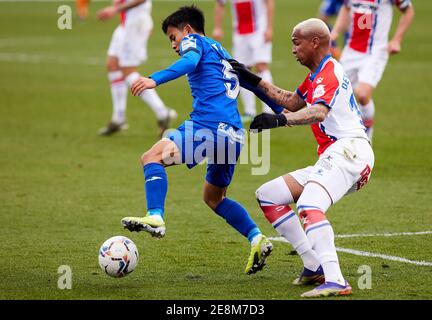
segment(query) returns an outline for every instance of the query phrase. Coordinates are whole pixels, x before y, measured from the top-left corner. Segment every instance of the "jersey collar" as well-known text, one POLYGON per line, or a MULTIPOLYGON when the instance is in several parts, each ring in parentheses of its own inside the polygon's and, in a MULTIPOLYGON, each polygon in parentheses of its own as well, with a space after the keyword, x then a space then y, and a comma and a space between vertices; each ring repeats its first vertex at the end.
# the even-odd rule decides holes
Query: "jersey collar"
POLYGON ((314 80, 317 75, 322 69, 325 63, 331 58, 331 54, 328 54, 322 59, 316 71, 312 74, 311 75, 309 79, 312 81, 314 81, 314 80))

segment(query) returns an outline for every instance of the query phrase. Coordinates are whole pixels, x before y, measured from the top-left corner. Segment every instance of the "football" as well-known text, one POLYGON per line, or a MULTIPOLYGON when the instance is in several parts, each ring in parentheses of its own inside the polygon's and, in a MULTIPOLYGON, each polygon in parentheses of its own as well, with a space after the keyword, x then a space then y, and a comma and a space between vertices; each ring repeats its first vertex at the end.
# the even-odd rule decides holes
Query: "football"
POLYGON ((100 248, 99 253, 99 265, 104 272, 110 276, 118 278, 123 277, 132 272, 137 266, 139 258, 139 254, 136 246, 133 241, 126 237, 122 236, 114 236, 105 241, 100 248))

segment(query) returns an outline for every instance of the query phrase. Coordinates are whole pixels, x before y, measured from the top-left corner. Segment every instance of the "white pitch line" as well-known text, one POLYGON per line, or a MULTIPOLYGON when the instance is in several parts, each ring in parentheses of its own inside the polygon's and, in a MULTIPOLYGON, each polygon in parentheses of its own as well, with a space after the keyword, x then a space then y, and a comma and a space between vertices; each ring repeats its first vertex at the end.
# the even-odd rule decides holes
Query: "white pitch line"
MULTIPOLYGON (((371 234, 373 233, 367 234, 347 234, 335 235, 335 238, 345 238, 366 237, 381 237, 381 236, 385 237, 402 236, 423 235, 427 235, 432 234, 432 231, 422 231, 418 232, 410 232, 390 233, 379 233, 371 234)), ((282 237, 273 237, 272 239, 276 241, 281 241, 286 242, 284 238, 282 237)))
MULTIPOLYGON (((417 265, 422 266, 432 266, 432 262, 424 261, 419 261, 411 260, 401 257, 387 255, 383 254, 357 250, 346 248, 336 247, 337 251, 351 254, 361 256, 374 257, 381 258, 387 260, 405 263, 417 265)), ((424 231, 420 232, 410 232, 392 233, 370 234, 355 234, 335 235, 335 238, 342 238, 365 237, 370 237, 383 236, 385 237, 396 236, 425 235, 432 234, 432 231, 424 231)), ((283 242, 288 243, 286 239, 282 237, 269 237, 270 240, 283 242)))
POLYGON ((387 260, 406 263, 422 266, 432 266, 432 262, 411 260, 401 257, 386 255, 377 253, 373 253, 369 252, 356 250, 347 248, 336 247, 336 250, 340 252, 348 253, 359 256, 375 257, 380 258, 387 260))

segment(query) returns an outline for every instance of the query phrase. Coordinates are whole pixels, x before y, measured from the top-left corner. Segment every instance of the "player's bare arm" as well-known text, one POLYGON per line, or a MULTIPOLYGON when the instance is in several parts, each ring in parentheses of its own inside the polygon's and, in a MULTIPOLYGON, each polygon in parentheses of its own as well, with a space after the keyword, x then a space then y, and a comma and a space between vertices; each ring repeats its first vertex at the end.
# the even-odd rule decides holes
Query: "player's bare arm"
POLYGON ((300 110, 301 108, 305 106, 305 102, 297 93, 288 91, 280 88, 266 81, 261 80, 258 87, 264 91, 267 96, 273 100, 278 104, 290 111, 293 112, 300 110))
POLYGON ((324 121, 330 109, 322 104, 316 104, 309 107, 304 108, 296 112, 277 114, 276 115, 263 113, 254 118, 250 126, 250 130, 256 130, 259 132, 266 129, 270 129, 285 126, 301 125, 305 125, 312 124, 324 121))
POLYGON ((343 4, 339 12, 334 26, 331 32, 330 37, 331 41, 333 41, 337 39, 340 34, 346 32, 348 29, 350 22, 350 8, 343 4))
POLYGON ((300 110, 296 112, 282 114, 286 117, 287 121, 286 125, 307 125, 316 123, 321 122, 325 119, 327 115, 330 110, 329 108, 322 104, 316 104, 309 107, 300 110))
POLYGON ((400 18, 398 26, 394 35, 391 41, 389 41, 388 48, 388 52, 391 54, 396 54, 400 52, 401 50, 401 45, 403 38, 405 34, 412 22, 415 14, 413 4, 412 6, 412 2, 406 9, 402 11, 402 14, 400 18))
POLYGON ((265 39, 265 42, 269 42, 272 41, 273 35, 273 27, 274 7, 274 0, 266 0, 267 14, 267 27, 264 35, 265 39))
POLYGON ((216 1, 214 11, 214 27, 212 37, 217 41, 221 41, 221 40, 223 36, 223 31, 222 26, 224 15, 225 6, 223 2, 221 1, 216 1))
POLYGON ((97 18, 100 20, 107 20, 111 18, 117 14, 121 12, 126 11, 141 4, 145 2, 147 0, 136 0, 126 3, 122 3, 121 1, 115 0, 114 0, 112 5, 104 8, 97 12, 97 18))

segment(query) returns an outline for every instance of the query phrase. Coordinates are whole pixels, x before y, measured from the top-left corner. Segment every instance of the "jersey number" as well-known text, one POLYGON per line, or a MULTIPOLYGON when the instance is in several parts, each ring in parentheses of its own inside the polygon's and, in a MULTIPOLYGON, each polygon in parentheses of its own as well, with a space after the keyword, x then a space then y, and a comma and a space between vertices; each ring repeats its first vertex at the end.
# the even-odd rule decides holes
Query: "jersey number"
POLYGON ((238 76, 234 73, 233 74, 233 69, 229 62, 225 60, 220 60, 223 65, 223 73, 224 79, 229 80, 235 80, 234 87, 232 87, 232 82, 225 82, 226 92, 227 97, 231 99, 236 99, 239 93, 240 88, 238 76))

